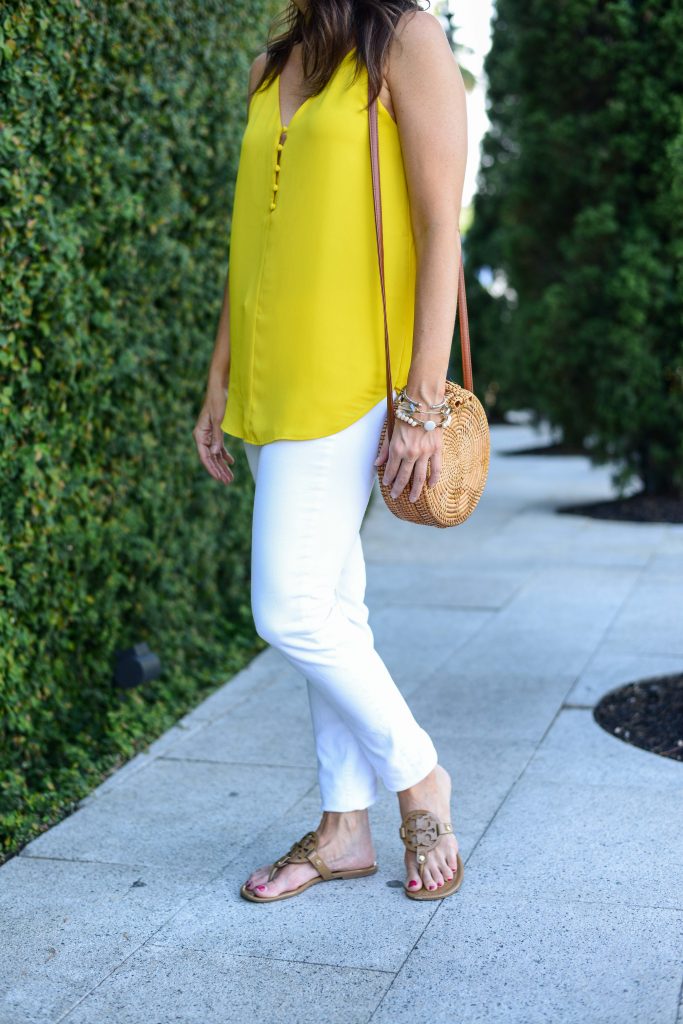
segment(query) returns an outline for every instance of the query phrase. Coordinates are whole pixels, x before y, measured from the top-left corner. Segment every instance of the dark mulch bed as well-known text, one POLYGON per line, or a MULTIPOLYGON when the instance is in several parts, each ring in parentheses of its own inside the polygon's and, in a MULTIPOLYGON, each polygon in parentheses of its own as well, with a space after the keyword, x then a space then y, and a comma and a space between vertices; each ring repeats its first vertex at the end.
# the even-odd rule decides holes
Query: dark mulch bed
POLYGON ((657 496, 647 495, 641 491, 632 496, 582 505, 563 506, 557 509, 557 513, 581 515, 602 519, 643 522, 683 523, 683 499, 675 497, 657 496))
POLYGON ((593 710, 594 718, 601 727, 618 738, 639 748, 683 762, 683 673, 679 674, 653 678, 629 684, 606 694, 593 710))

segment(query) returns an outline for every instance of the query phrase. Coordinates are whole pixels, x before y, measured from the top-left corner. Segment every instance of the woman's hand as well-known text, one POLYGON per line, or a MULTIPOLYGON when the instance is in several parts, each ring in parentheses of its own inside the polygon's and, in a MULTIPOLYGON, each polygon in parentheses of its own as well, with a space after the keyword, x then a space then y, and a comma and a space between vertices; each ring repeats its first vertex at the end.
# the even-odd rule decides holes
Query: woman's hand
POLYGON ((412 502, 417 500, 426 481, 428 462, 430 466, 430 475, 429 486, 433 488, 439 477, 441 465, 442 436, 440 427, 428 432, 424 428, 410 425, 399 419, 395 419, 391 442, 387 443, 386 434, 379 454, 374 464, 379 467, 386 463, 381 482, 391 487, 391 497, 396 498, 401 494, 413 473, 413 481, 408 499, 412 502))
POLYGON ((200 461, 213 478, 220 482, 227 484, 234 482, 234 476, 229 466, 235 461, 233 457, 224 447, 221 424, 225 411, 227 396, 227 388, 209 385, 202 409, 198 417, 193 433, 200 461))

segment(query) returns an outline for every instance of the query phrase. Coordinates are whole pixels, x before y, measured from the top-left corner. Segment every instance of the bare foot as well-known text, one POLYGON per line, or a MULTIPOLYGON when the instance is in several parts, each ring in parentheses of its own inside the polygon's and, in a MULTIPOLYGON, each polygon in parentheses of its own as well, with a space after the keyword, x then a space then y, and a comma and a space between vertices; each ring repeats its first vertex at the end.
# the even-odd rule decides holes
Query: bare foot
MULTIPOLYGON (((415 892, 424 886, 431 890, 436 890, 452 879, 457 867, 456 855, 459 847, 454 834, 446 834, 440 836, 435 847, 426 854, 422 881, 418 872, 415 852, 405 850, 405 862, 407 875, 406 888, 411 892, 415 892)), ((415 786, 398 793, 399 804, 402 817, 412 810, 422 809, 431 811, 441 822, 451 821, 450 803, 451 795, 451 779, 449 773, 438 764, 431 773, 415 786)))
MULTIPOLYGON (((324 812, 317 830, 319 837, 317 851, 331 871, 370 867, 375 863, 375 852, 370 829, 367 809, 349 812, 324 812)), ((267 881, 272 865, 267 865, 255 870, 246 882, 246 887, 256 896, 274 896, 293 889, 320 874, 309 861, 301 863, 288 864, 278 870, 272 881, 267 881)))

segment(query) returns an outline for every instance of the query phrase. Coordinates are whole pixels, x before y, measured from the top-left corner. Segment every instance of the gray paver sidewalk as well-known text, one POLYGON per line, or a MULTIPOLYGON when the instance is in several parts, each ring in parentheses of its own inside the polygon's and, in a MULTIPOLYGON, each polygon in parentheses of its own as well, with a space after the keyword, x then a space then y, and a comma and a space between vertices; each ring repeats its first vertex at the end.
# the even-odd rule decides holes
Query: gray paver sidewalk
POLYGON ((377 494, 363 528, 371 624, 380 650, 454 778, 453 820, 467 866, 459 894, 435 905, 412 903, 390 882, 403 876, 395 799, 386 791, 371 811, 381 873, 358 882, 320 885, 294 900, 259 908, 240 899, 237 889, 250 868, 278 856, 318 821, 319 805, 305 687, 281 656, 270 648, 151 747, 99 787, 77 811, 0 869, 0 1024, 171 1024, 228 1024, 232 1022, 362 1024, 447 1024, 683 1024, 683 764, 648 754, 605 734, 592 720, 591 707, 606 690, 636 678, 680 669, 683 664, 683 527, 603 522, 553 513, 555 505, 609 495, 608 473, 577 457, 504 457, 501 452, 538 441, 528 427, 493 427, 494 453, 487 490, 472 520, 455 530, 428 530, 395 520, 377 494), (411 596, 403 589, 406 573, 416 582, 411 596))

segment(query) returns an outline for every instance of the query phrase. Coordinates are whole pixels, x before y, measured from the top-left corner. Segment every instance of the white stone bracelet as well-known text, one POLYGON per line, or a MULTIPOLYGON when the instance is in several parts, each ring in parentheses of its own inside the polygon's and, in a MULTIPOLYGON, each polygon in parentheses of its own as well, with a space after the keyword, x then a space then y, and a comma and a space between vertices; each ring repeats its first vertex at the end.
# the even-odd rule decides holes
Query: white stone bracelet
POLYGON ((450 424, 451 416, 450 406, 448 414, 438 423, 431 419, 424 421, 418 421, 408 413, 401 408, 396 408, 395 413, 396 417, 413 426, 422 426, 425 430, 430 431, 434 430, 438 426, 445 427, 450 424))

